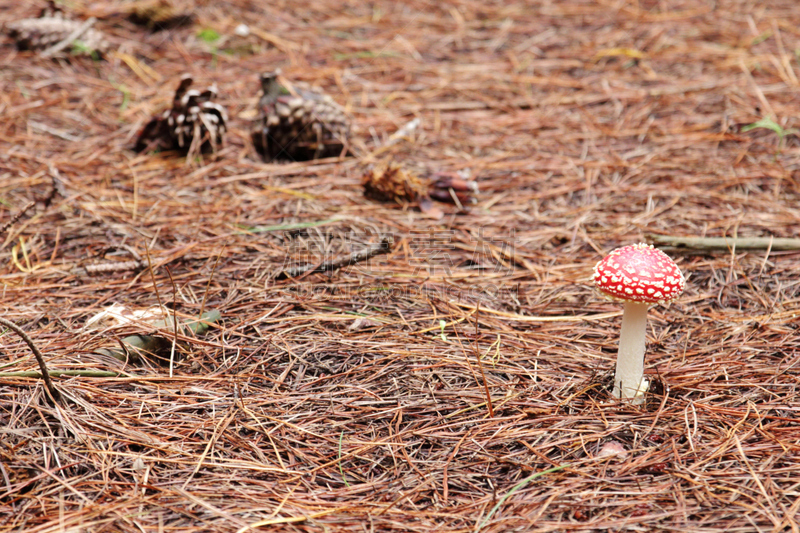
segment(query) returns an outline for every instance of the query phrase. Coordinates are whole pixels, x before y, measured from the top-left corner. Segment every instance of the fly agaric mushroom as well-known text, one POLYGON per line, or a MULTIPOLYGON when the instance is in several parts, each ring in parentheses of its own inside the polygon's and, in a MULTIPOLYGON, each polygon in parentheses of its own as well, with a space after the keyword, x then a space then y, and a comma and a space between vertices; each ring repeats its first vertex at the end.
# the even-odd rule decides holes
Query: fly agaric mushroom
POLYGON ((596 287, 606 296, 613 300, 624 302, 624 307, 613 392, 616 398, 633 398, 635 403, 641 403, 649 384, 643 377, 647 310, 650 305, 671 302, 684 291, 685 280, 677 265, 664 252, 644 243, 639 243, 614 250, 595 265, 593 277, 596 287))

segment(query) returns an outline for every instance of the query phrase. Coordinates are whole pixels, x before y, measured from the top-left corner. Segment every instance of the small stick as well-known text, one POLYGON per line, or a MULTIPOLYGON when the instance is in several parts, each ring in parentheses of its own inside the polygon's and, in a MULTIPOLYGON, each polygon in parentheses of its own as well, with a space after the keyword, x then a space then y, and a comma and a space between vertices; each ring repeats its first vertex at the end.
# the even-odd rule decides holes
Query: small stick
POLYGON ((6 230, 19 220, 22 216, 36 204, 33 200, 27 204, 8 221, 1 226, 0 227, 0 235, 4 234, 6 230))
MULTIPOLYGON (((47 372, 50 377, 61 377, 65 376, 74 377, 116 377, 125 376, 126 374, 119 372, 111 371, 89 370, 55 370, 47 372)), ((38 371, 13 371, 11 372, 4 372, 0 373, 0 379, 16 377, 25 378, 42 378, 43 374, 38 371)))
POLYGON ((54 191, 61 195, 64 199, 68 199, 69 195, 58 170, 53 164, 49 164, 49 169, 53 185, 54 191))
POLYGON ((323 262, 315 266, 307 265, 302 267, 292 268, 279 273, 276 279, 294 278, 306 274, 338 270, 340 268, 352 265, 369 259, 378 255, 385 254, 390 252, 394 241, 391 236, 384 236, 378 244, 369 247, 365 249, 337 259, 323 262))
POLYGON ((734 247, 738 250, 765 250, 769 248, 775 251, 783 251, 800 250, 800 239, 788 238, 761 237, 743 238, 721 237, 680 237, 660 235, 647 235, 646 238, 654 244, 683 248, 703 250, 717 250, 728 251, 734 247))
POLYGON ((43 51, 41 54, 42 57, 49 57, 59 52, 68 46, 86 32, 97 20, 95 17, 89 17, 82 25, 77 28, 64 39, 43 51))
POLYGON ((390 136, 384 144, 380 145, 362 159, 362 163, 367 163, 375 160, 375 157, 388 150, 389 148, 403 139, 411 137, 421 124, 421 119, 417 117, 405 124, 390 136))
POLYGON ((161 300, 154 273, 151 260, 149 249, 146 245, 145 248, 148 268, 153 285, 154 290, 159 307, 163 312, 165 308, 161 300))
POLYGON ((133 260, 121 262, 117 261, 91 264, 84 266, 77 266, 73 267, 72 271, 75 275, 94 274, 98 274, 131 270, 138 270, 144 268, 146 264, 136 250, 130 246, 124 245, 110 246, 99 256, 104 257, 110 252, 116 250, 124 250, 129 252, 134 258, 133 260))
POLYGON ((481 358, 479 349, 477 343, 478 343, 479 327, 479 322, 480 302, 479 302, 476 309, 475 326, 476 334, 475 345, 475 354, 482 377, 487 401, 487 405, 490 417, 494 419, 494 414, 491 396, 481 358))
POLYGON ((211 274, 207 283, 200 309, 199 316, 203 317, 202 316, 204 312, 207 299, 209 293, 210 287, 212 281, 218 265, 220 261, 222 253, 223 253, 227 245, 227 241, 221 248, 213 267, 211 274))
POLYGON ((397 143, 404 138, 410 137, 419 127, 421 123, 421 119, 418 116, 404 125, 391 135, 389 137, 384 145, 385 146, 390 146, 397 143))
POLYGON ((0 317, 0 324, 12 330, 22 338, 32 351, 39 365, 41 372, 41 376, 52 399, 55 402, 60 400, 60 394, 54 385, 50 377, 44 358, 42 354, 35 345, 30 337, 18 326, 12 322, 0 317))
POLYGON ((76 267, 76 273, 97 274, 141 269, 144 265, 142 261, 132 260, 133 261, 117 262, 112 262, 86 265, 82 267, 76 267))
POLYGON ((28 123, 33 129, 38 130, 63 139, 72 142, 76 142, 82 140, 81 137, 75 136, 63 131, 53 128, 41 123, 29 120, 28 123))
POLYGON ((178 322, 176 314, 177 310, 177 289, 173 277, 169 268, 165 266, 166 271, 172 284, 173 294, 172 320, 174 327, 174 337, 171 345, 169 365, 169 377, 172 378, 173 376, 174 363, 175 349, 178 342, 178 322))

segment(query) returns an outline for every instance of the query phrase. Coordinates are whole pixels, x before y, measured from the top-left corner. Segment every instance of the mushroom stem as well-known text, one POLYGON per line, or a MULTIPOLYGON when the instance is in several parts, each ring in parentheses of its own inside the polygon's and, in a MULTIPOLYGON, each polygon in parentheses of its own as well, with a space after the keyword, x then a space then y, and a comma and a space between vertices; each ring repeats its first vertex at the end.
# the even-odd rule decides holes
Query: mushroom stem
POLYGON ((616 398, 634 398, 634 403, 641 403, 642 397, 637 401, 637 394, 641 394, 640 390, 643 384, 644 356, 645 350, 646 326, 648 303, 626 301, 624 307, 613 393, 616 398))

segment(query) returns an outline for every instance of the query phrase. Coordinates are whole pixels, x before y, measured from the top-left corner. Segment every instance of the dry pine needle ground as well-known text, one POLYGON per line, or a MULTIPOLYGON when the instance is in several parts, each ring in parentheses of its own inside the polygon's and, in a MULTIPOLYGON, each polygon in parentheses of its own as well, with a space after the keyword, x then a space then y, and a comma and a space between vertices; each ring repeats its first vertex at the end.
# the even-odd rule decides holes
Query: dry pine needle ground
MULTIPOLYGON (((126 2, 69 2, 72 17, 93 18, 112 46, 107 58, 43 58, 3 40, 0 75, 0 224, 33 199, 37 205, 2 235, 2 313, 32 336, 54 370, 117 371, 117 378, 61 377, 55 381, 65 401, 50 406, 39 379, 2 378, 0 392, 0 531, 246 531, 249 526, 295 531, 671 531, 698 532, 800 531, 799 345, 800 257, 792 251, 673 252, 688 279, 687 291, 673 306, 651 310, 646 369, 657 385, 642 408, 615 403, 607 390, 616 354, 620 307, 594 295, 588 283, 592 266, 604 253, 651 233, 684 236, 799 236, 800 230, 800 146, 797 141, 800 10, 794 0, 740 1, 460 2, 456 4, 317 2, 308 7, 286 2, 183 2, 174 10, 192 17, 165 32, 132 23, 126 2), (353 115, 358 157, 264 165, 250 146, 249 129, 258 97, 258 74, 279 67, 292 79, 320 86, 353 115), (122 336, 82 330, 85 320, 112 303, 147 309, 162 300, 189 318, 211 308, 223 312, 220 326, 182 345, 173 374, 158 364, 134 366, 93 353, 122 336), (185 72, 217 87, 231 119, 224 147, 188 161, 173 154, 137 155, 130 150, 137 132, 152 115, 168 107, 179 76, 185 72), (415 208, 365 199, 359 182, 368 166, 395 161, 417 173, 466 172, 481 185, 477 203, 463 210, 443 203, 441 220, 422 216, 415 208), (392 234, 393 252, 334 272, 276 281, 277 272, 363 249, 392 234), (75 266, 131 258, 108 247, 129 246, 151 262, 154 271, 115 270, 90 275, 75 266), (392 145, 386 139, 416 117, 420 127, 392 145), (744 127, 770 116, 779 130, 744 127), (242 22, 252 29, 247 37, 234 31, 242 22)), ((27 345, 9 331, 1 336, 3 372, 37 369, 27 345)), ((0 5, 3 21, 32 17, 41 8, 24 2, 0 5)))

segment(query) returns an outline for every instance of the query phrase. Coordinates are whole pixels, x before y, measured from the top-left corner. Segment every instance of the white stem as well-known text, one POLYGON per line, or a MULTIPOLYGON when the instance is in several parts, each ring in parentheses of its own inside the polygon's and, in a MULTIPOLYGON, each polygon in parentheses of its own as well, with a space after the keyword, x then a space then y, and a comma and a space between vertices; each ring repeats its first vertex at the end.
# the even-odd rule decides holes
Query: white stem
POLYGON ((625 302, 620 336, 619 347, 613 393, 616 398, 636 398, 642 385, 643 379, 646 329, 646 323, 648 304, 636 302, 625 302))

